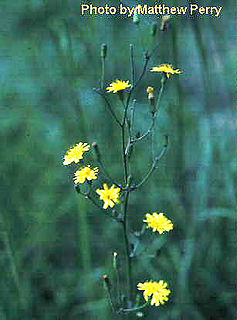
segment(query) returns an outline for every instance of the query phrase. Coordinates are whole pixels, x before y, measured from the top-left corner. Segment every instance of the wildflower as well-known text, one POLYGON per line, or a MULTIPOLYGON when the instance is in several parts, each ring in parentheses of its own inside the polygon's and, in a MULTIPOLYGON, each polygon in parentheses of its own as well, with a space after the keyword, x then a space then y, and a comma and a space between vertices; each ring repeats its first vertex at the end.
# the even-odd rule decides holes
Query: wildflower
POLYGON ((153 93, 154 89, 153 87, 149 86, 147 88, 147 93, 149 94, 153 93))
POLYGON ((163 215, 165 214, 161 213, 158 214, 155 212, 152 214, 147 213, 146 216, 146 220, 142 220, 148 224, 147 228, 153 228, 153 232, 158 231, 161 235, 164 231, 168 231, 167 232, 173 229, 173 225, 171 221, 172 220, 170 220, 163 215))
POLYGON ((161 64, 161 65, 157 67, 154 67, 149 71, 154 72, 162 72, 166 74, 167 78, 170 78, 170 75, 173 74, 178 74, 182 73, 182 71, 178 69, 173 69, 172 65, 168 64, 161 64))
POLYGON ((129 84, 129 81, 125 81, 117 80, 116 81, 111 83, 109 87, 108 87, 105 89, 109 92, 117 93, 118 91, 125 90, 127 88, 131 87, 131 84, 129 84))
POLYGON ((113 208, 115 204, 120 202, 119 199, 120 188, 116 187, 113 185, 109 188, 107 184, 105 183, 104 182, 103 187, 105 189, 97 189, 96 192, 99 196, 100 194, 100 200, 103 200, 104 202, 103 208, 106 209, 109 207, 113 208))
POLYGON ((64 160, 63 165, 68 165, 72 163, 73 162, 78 163, 82 158, 83 160, 83 155, 85 151, 89 151, 90 147, 88 143, 83 143, 81 142, 77 144, 72 148, 68 150, 64 157, 64 160))
POLYGON ((152 110, 151 111, 153 115, 155 112, 155 99, 154 92, 154 88, 150 86, 148 86, 146 92, 147 90, 148 95, 148 99, 149 103, 152 107, 152 110))
POLYGON ((148 301, 148 297, 152 297, 151 301, 151 305, 159 306, 160 304, 164 304, 167 300, 168 302, 168 295, 169 295, 171 291, 168 289, 167 288, 168 284, 162 280, 158 281, 160 282, 147 281, 143 283, 138 283, 137 288, 139 289, 137 290, 142 290, 144 291, 143 294, 145 300, 148 301))
POLYGON ((149 100, 153 100, 154 98, 154 88, 150 86, 148 87, 147 88, 148 98, 149 100))
POLYGON ((76 171, 74 175, 75 175, 74 179, 74 183, 76 184, 80 183, 81 184, 85 182, 87 180, 89 181, 97 179, 98 171, 99 171, 98 167, 97 167, 93 169, 90 168, 90 165, 87 166, 81 169, 76 171))

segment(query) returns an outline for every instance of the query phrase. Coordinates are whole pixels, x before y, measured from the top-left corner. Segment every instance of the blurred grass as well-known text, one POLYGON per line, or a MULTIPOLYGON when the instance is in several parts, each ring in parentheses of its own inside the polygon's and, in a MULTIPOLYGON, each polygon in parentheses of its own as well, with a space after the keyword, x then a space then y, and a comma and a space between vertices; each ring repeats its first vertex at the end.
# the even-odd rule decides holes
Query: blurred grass
MULTIPOLYGON (((116 319, 111 313, 103 291, 101 275, 111 272, 111 256, 113 251, 119 252, 123 260, 123 250, 120 242, 121 232, 118 226, 89 204, 82 201, 74 191, 71 171, 61 165, 63 155, 69 146, 79 141, 98 141, 105 156, 105 162, 114 177, 121 175, 121 167, 117 160, 119 155, 118 130, 106 112, 102 101, 91 89, 99 86, 100 68, 100 44, 105 41, 108 45, 108 58, 106 62, 106 84, 116 78, 129 79, 129 44, 133 42, 135 49, 136 75, 142 70, 143 46, 151 46, 150 25, 156 18, 143 18, 139 30, 128 19, 116 17, 80 17, 78 5, 71 1, 18 1, 1 3, 1 92, 2 180, 0 251, 1 276, 0 281, 0 319, 116 319)), ((169 61, 185 72, 181 76, 173 78, 165 89, 159 121, 157 140, 158 146, 162 146, 162 135, 169 132, 171 143, 168 153, 149 184, 145 185, 142 191, 143 197, 138 193, 132 196, 129 211, 129 224, 132 229, 140 229, 144 213, 157 210, 166 212, 175 224, 175 231, 163 240, 151 243, 147 258, 140 257, 135 261, 136 281, 165 278, 172 288, 171 302, 159 309, 149 308, 146 315, 147 319, 222 319, 234 319, 235 310, 234 295, 236 232, 234 225, 235 211, 236 154, 234 149, 235 127, 233 112, 235 55, 233 37, 233 3, 225 1, 222 20, 207 18, 193 20, 182 18, 172 20, 169 32, 159 32, 156 40, 160 45, 149 66, 169 61)), ((148 74, 136 92, 138 103, 136 111, 137 130, 143 130, 148 119, 145 88, 149 85, 157 87, 159 77, 148 74)), ((137 148, 133 161, 139 179, 146 170, 149 160, 146 141, 137 148)), ((224 5, 220 1, 214 5, 224 5)), ((133 1, 126 5, 135 5, 133 1)))

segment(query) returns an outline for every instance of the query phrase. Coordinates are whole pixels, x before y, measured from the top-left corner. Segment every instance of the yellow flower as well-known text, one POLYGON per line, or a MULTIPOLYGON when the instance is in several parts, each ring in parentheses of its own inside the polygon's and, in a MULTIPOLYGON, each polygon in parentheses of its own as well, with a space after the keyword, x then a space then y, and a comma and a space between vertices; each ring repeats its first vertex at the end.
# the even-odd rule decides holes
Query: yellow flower
POLYGON ((119 199, 120 188, 116 187, 113 185, 109 188, 107 184, 105 183, 104 182, 103 187, 105 189, 97 189, 96 192, 99 196, 100 194, 100 200, 103 200, 104 202, 103 208, 106 209, 109 207, 113 208, 115 204, 120 202, 119 199))
POLYGON ((74 183, 76 184, 80 183, 81 184, 85 182, 87 180, 89 181, 97 179, 98 171, 99 171, 98 167, 97 167, 93 169, 90 168, 90 165, 87 166, 81 169, 76 171, 74 174, 75 175, 74 179, 74 183))
POLYGON ((148 100, 152 103, 154 102, 154 88, 150 86, 148 86, 147 89, 148 96, 148 100))
POLYGON ((153 87, 149 86, 147 88, 147 92, 148 94, 153 93, 154 89, 153 87))
POLYGON ((125 81, 117 80, 116 81, 111 83, 106 89, 109 93, 110 92, 117 93, 118 91, 125 90, 127 88, 131 87, 131 84, 129 84, 129 81, 125 81))
POLYGON ((172 65, 168 64, 161 64, 161 65, 157 67, 154 67, 149 71, 154 72, 164 72, 166 74, 167 78, 169 78, 171 74, 178 74, 182 73, 182 71, 178 69, 173 69, 172 65))
POLYGON ((148 224, 147 228, 153 228, 153 232, 158 231, 161 235, 164 231, 168 231, 167 232, 173 229, 173 225, 171 221, 172 220, 170 220, 163 215, 165 214, 161 213, 158 214, 155 212, 152 214, 147 213, 146 216, 146 220, 142 220, 148 224))
POLYGON ((143 294, 145 300, 148 301, 149 297, 152 297, 151 301, 151 305, 159 306, 160 304, 164 304, 167 300, 168 302, 168 295, 169 295, 171 291, 168 289, 167 288, 168 284, 162 280, 158 281, 160 282, 147 281, 143 283, 138 283, 137 288, 139 289, 137 290, 142 290, 144 291, 143 294))
POLYGON ((64 157, 64 160, 63 165, 68 165, 72 163, 73 162, 77 163, 81 160, 79 159, 83 159, 83 155, 85 151, 89 151, 90 147, 88 143, 83 143, 81 142, 77 144, 72 148, 68 150, 64 157))

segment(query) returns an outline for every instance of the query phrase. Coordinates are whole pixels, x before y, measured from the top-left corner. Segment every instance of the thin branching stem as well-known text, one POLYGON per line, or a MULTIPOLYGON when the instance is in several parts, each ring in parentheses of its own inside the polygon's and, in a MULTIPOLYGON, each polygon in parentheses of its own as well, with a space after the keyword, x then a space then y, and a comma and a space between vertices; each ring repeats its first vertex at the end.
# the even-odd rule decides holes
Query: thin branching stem
POLYGON ((95 89, 95 92, 99 94, 101 96, 102 96, 105 101, 107 107, 112 116, 119 126, 122 127, 122 125, 118 118, 117 117, 108 99, 104 93, 97 89, 95 89))
POLYGON ((146 132, 142 135, 140 137, 132 138, 130 141, 130 145, 131 145, 144 139, 151 134, 153 134, 155 129, 156 119, 158 114, 158 110, 160 106, 160 103, 161 99, 164 89, 165 80, 166 79, 162 78, 161 83, 161 85, 158 96, 157 101, 154 112, 152 114, 152 121, 150 126, 146 132))
POLYGON ((131 70, 131 79, 132 85, 134 85, 135 79, 135 71, 134 56, 134 45, 132 44, 130 44, 130 54, 131 70))
POLYGON ((124 179, 125 185, 127 184, 128 172, 127 160, 126 147, 126 140, 125 142, 126 136, 125 129, 127 121, 127 113, 129 105, 129 104, 128 100, 125 105, 123 100, 120 101, 122 102, 124 109, 124 113, 123 117, 121 130, 122 136, 122 153, 123 157, 124 175, 124 179))
POLYGON ((119 310, 119 313, 126 313, 135 312, 143 309, 151 303, 148 301, 142 305, 132 308, 123 309, 119 310))
POLYGON ((123 159, 124 175, 124 182, 126 187, 128 175, 127 160, 126 152, 125 137, 125 128, 126 127, 122 126, 122 153, 123 159))
POLYGON ((107 179, 113 184, 119 188, 122 189, 121 185, 120 185, 116 182, 114 180, 110 175, 105 168, 104 164, 103 164, 102 160, 98 159, 97 161, 100 167, 106 178, 107 179))
POLYGON ((155 118, 153 115, 152 120, 152 122, 150 127, 144 134, 139 137, 135 138, 131 140, 131 144, 135 143, 136 142, 140 141, 147 137, 147 136, 151 134, 153 128, 155 123, 155 118))
POLYGON ((141 73, 138 79, 131 88, 128 94, 126 104, 128 107, 130 102, 131 96, 134 90, 138 85, 144 76, 146 71, 147 67, 150 57, 148 54, 147 50, 145 53, 145 61, 142 72, 141 73))
POLYGON ((132 91, 136 88, 142 79, 145 74, 146 70, 147 70, 147 66, 150 59, 150 57, 147 51, 145 53, 145 61, 142 72, 139 77, 135 84, 134 85, 131 90, 132 91))
POLYGON ((140 188, 140 187, 146 183, 154 171, 157 167, 158 162, 162 159, 165 154, 167 150, 168 144, 168 136, 165 136, 165 138, 166 140, 162 150, 159 156, 154 158, 152 165, 150 169, 144 178, 143 178, 141 182, 136 185, 136 189, 140 188))
MULTIPOLYGON (((124 114, 121 126, 122 136, 122 147, 123 159, 124 173, 124 177, 126 188, 128 188, 128 169, 127 159, 128 151, 131 145, 130 142, 131 140, 129 124, 128 127, 128 133, 129 139, 127 147, 125 141, 125 127, 128 122, 127 117, 127 113, 129 106, 132 93, 135 88, 140 82, 145 74, 147 67, 149 59, 150 57, 146 51, 145 57, 145 61, 143 69, 137 81, 133 85, 131 89, 128 94, 125 105, 123 99, 122 101, 124 108, 124 114)), ((128 218, 128 203, 130 190, 128 189, 125 191, 124 210, 123 227, 123 231, 125 250, 126 255, 127 273, 127 286, 129 301, 132 301, 132 291, 133 287, 132 274, 132 268, 130 252, 130 246, 128 236, 128 230, 127 226, 128 218)), ((131 67, 134 68, 134 66, 131 67)))
POLYGON ((163 75, 163 78, 161 80, 161 86, 159 92, 157 101, 156 106, 156 111, 157 111, 160 105, 161 98, 164 90, 164 85, 166 81, 166 80, 163 75))
POLYGON ((131 117, 129 129, 130 131, 130 140, 131 140, 133 133, 134 123, 135 113, 136 99, 134 99, 132 103, 131 110, 131 117))
POLYGON ((108 213, 98 204, 97 203, 90 195, 89 193, 84 193, 78 190, 77 189, 78 194, 79 194, 87 199, 89 199, 94 205, 95 206, 101 210, 99 211, 102 211, 108 218, 108 216, 112 218, 114 220, 120 223, 123 223, 123 220, 116 216, 110 215, 112 214, 108 215, 108 213))

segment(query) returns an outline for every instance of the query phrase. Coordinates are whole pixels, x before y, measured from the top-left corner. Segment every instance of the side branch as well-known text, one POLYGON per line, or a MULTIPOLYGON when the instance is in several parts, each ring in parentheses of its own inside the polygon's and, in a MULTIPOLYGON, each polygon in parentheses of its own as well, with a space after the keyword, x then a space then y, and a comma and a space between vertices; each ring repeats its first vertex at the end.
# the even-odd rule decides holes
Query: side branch
POLYGON ((137 189, 147 182, 150 177, 155 169, 157 169, 157 165, 160 160, 162 159, 165 154, 167 150, 169 141, 168 136, 169 135, 165 135, 165 143, 161 152, 159 156, 155 158, 150 169, 146 175, 140 183, 135 186, 135 189, 137 189))
POLYGON ((117 117, 108 99, 104 93, 100 91, 102 90, 98 89, 94 89, 94 91, 100 95, 101 96, 102 96, 105 101, 107 107, 112 116, 119 126, 122 127, 122 125, 118 118, 117 117))

